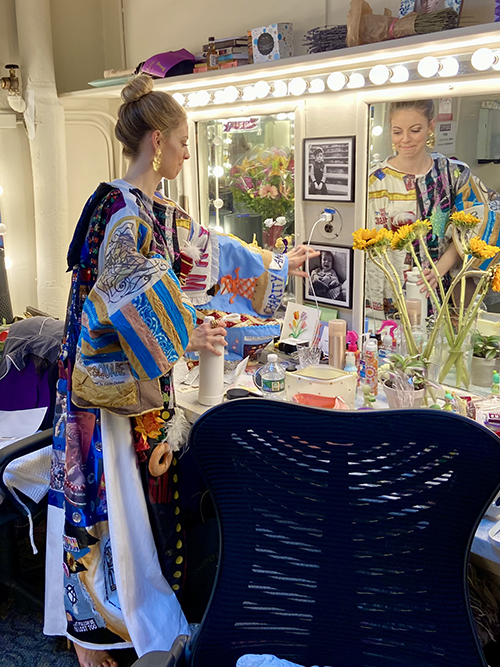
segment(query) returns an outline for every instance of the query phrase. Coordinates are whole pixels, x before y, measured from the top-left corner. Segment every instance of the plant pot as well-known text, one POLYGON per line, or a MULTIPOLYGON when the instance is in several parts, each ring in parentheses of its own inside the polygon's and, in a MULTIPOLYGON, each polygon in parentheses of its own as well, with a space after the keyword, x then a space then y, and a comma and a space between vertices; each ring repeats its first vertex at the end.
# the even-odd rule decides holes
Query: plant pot
POLYGON ((495 358, 489 359, 474 356, 472 357, 471 372, 471 380, 472 384, 483 387, 487 387, 491 386, 493 379, 493 372, 495 369, 495 358))
POLYGON ((413 404, 411 405, 410 391, 405 392, 400 389, 388 386, 387 381, 383 383, 383 389, 386 396, 389 407, 394 409, 399 408, 418 408, 422 406, 425 390, 424 388, 413 391, 413 404), (408 397, 405 397, 404 394, 408 394, 408 397))

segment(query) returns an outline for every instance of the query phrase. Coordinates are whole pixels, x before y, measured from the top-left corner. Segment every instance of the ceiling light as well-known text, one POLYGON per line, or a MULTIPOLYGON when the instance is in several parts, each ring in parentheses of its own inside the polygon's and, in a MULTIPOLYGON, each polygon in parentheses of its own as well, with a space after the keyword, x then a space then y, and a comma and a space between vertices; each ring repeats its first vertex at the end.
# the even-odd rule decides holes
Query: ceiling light
POLYGON ((270 86, 268 82, 262 80, 257 82, 254 86, 255 94, 257 98, 262 99, 268 96, 270 92, 270 86))
POLYGON ((488 48, 480 48, 474 52, 471 58, 471 63, 474 68, 479 71, 485 71, 489 69, 498 62, 498 57, 494 54, 492 50, 488 48))
POLYGON ((441 66, 436 57, 430 56, 425 57, 418 63, 417 70, 420 75, 425 78, 429 78, 434 76, 441 70, 441 66))
POLYGON ((254 86, 250 85, 243 87, 243 94, 242 99, 245 101, 253 101, 256 99, 256 95, 255 91, 254 86))
POLYGON ((347 77, 341 72, 334 72, 328 76, 327 82, 327 86, 333 91, 340 91, 346 85, 347 81, 347 77))
POLYGON ((281 97, 286 96, 288 91, 288 87, 285 81, 281 80, 279 80, 273 83, 273 91, 272 93, 274 97, 281 97))
POLYGON ((457 59, 453 57, 449 56, 444 58, 441 62, 441 68, 438 72, 439 76, 444 77, 448 77, 457 76, 459 69, 459 63, 457 59))
POLYGON ((219 166, 217 166, 213 168, 213 175, 217 178, 219 178, 223 176, 224 175, 224 171, 223 167, 219 166))
POLYGON ((240 95, 240 91, 235 86, 231 85, 227 87, 226 87, 223 92, 226 103, 232 103, 236 101, 239 97, 240 95))
POLYGON ((392 75, 390 79, 391 83, 404 83, 408 81, 409 77, 409 73, 408 68, 403 65, 397 65, 392 68, 392 75))
POLYGON ((379 136, 383 133, 383 129, 382 126, 378 125, 377 125, 373 127, 372 131, 372 135, 375 136, 379 136))
POLYGON ((347 84, 347 88, 351 89, 362 88, 365 84, 365 78, 360 72, 356 72, 350 75, 349 80, 347 84))
POLYGON ((319 78, 315 78, 310 82, 309 87, 309 92, 312 93, 320 93, 324 92, 325 88, 325 84, 324 80, 319 78))
POLYGON ((293 79, 289 83, 288 88, 290 93, 295 96, 299 96, 303 94, 307 90, 308 86, 307 82, 302 77, 298 77, 293 79))
POLYGON ((181 93, 175 93, 171 96, 182 106, 186 105, 185 104, 186 100, 185 96, 181 93))
POLYGON ((386 65, 380 64, 372 67, 369 73, 369 78, 371 82, 375 85, 382 85, 388 81, 391 76, 392 72, 386 65))

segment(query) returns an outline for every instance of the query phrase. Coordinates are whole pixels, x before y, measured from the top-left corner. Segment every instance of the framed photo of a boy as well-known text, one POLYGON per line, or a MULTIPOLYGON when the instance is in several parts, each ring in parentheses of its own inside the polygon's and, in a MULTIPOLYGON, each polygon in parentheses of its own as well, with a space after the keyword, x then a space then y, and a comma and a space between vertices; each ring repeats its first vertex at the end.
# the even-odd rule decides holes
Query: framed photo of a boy
POLYGON ((355 137, 337 137, 333 138, 324 138, 304 139, 303 152, 304 171, 303 176, 303 198, 307 200, 347 202, 354 202, 354 173, 355 137))
POLYGON ((318 302, 328 306, 352 309, 353 265, 353 252, 352 247, 310 244, 312 248, 320 252, 319 256, 309 260, 309 275, 304 281, 304 301, 315 302, 315 296, 318 302))

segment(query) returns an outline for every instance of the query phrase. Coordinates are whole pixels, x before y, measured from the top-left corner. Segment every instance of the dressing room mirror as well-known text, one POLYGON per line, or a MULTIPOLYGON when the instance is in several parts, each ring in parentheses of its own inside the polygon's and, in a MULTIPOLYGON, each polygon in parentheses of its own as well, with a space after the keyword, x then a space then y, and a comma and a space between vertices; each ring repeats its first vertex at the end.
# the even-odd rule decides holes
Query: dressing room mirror
POLYGON ((277 240, 293 234, 294 228, 294 113, 269 114, 197 122, 199 192, 200 200, 200 217, 202 224, 223 232, 232 234, 250 243, 255 239, 260 246, 272 248, 277 240), (273 224, 279 217, 278 224, 273 224))

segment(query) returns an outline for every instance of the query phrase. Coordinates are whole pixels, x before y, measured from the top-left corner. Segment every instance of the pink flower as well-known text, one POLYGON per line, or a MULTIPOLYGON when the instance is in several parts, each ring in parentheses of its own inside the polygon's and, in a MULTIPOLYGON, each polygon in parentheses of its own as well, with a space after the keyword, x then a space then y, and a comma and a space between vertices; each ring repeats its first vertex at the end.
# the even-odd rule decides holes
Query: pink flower
POLYGON ((275 186, 267 185, 261 185, 259 188, 259 197, 272 197, 273 188, 277 191, 275 186))

